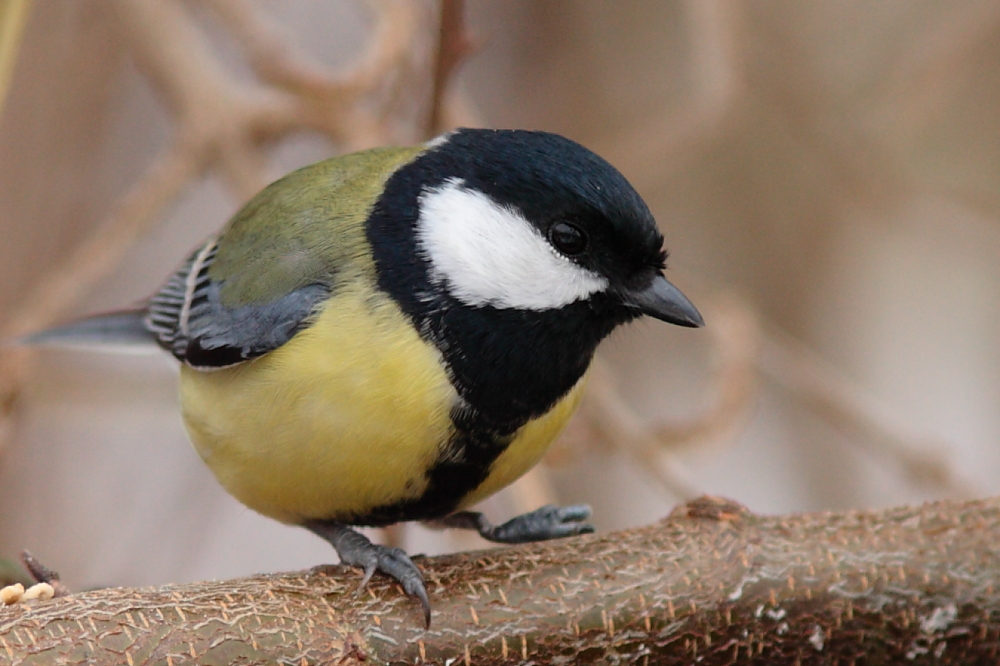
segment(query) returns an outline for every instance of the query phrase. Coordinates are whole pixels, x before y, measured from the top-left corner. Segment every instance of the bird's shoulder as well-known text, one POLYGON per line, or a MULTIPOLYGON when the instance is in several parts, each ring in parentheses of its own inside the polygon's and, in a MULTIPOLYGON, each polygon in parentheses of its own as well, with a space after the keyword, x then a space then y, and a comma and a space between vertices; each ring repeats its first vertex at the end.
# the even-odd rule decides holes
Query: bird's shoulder
POLYGON ((235 215, 220 235, 216 255, 208 272, 210 279, 221 283, 221 298, 224 305, 234 307, 270 302, 306 285, 319 281, 333 285, 339 274, 370 270, 372 262, 365 235, 364 224, 390 176, 401 166, 413 160, 423 147, 375 149, 329 159, 295 171, 265 188, 235 215))
POLYGON ((220 233, 193 252, 150 301, 145 324, 163 346, 188 365, 203 368, 223 367, 251 359, 282 346, 311 321, 318 305, 337 292, 339 285, 355 280, 374 280, 374 267, 364 230, 366 220, 391 174, 415 158, 424 148, 377 149, 334 158, 300 169, 269 185, 242 208, 220 233))

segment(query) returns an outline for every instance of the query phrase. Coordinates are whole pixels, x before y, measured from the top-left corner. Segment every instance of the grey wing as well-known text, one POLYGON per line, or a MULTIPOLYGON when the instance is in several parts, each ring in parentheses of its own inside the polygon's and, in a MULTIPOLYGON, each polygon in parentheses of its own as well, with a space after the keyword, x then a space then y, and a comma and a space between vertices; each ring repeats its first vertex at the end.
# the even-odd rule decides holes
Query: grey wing
POLYGON ((217 239, 213 238, 193 254, 150 301, 144 324, 155 336, 159 344, 180 360, 196 368, 209 369, 226 367, 260 356, 285 344, 300 330, 308 325, 317 306, 329 296, 329 285, 316 283, 306 285, 270 302, 230 308, 221 303, 219 283, 211 278, 209 270, 217 250, 217 239))

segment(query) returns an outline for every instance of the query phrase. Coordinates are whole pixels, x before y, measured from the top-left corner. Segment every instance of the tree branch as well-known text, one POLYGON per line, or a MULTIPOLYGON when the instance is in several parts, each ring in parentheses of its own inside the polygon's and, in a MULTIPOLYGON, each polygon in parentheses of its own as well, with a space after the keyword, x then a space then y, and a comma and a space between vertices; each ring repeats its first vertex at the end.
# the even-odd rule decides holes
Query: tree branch
POLYGON ((434 606, 433 627, 424 631, 418 606, 379 576, 361 596, 353 594, 361 573, 340 567, 324 567, 308 572, 154 588, 101 590, 0 609, 0 651, 15 665, 31 663, 242 663, 569 663, 720 664, 727 663, 809 664, 892 663, 994 663, 1000 637, 1000 498, 964 503, 947 502, 875 512, 822 513, 779 517, 759 517, 726 500, 705 497, 683 506, 659 524, 612 534, 425 559, 421 563, 434 606))

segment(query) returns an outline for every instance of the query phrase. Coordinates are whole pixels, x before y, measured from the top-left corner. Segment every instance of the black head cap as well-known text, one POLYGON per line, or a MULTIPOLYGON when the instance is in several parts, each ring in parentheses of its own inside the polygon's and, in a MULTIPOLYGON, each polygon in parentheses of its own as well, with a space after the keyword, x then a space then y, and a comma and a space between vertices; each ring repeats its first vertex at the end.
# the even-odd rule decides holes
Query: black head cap
POLYGON ((439 183, 461 178, 466 188, 482 192, 501 205, 516 210, 543 234, 557 251, 584 268, 606 278, 616 303, 624 306, 625 318, 645 314, 683 326, 701 326, 701 316, 690 302, 662 276, 666 258, 662 236, 648 207, 626 178, 606 160, 576 142, 549 132, 515 130, 461 129, 431 142, 433 149, 419 161, 431 163, 439 183))
POLYGON ((460 129, 440 139, 439 145, 424 158, 437 162, 436 169, 442 180, 454 177, 463 179, 467 187, 481 191, 499 203, 517 210, 551 240, 554 225, 565 223, 575 226, 585 235, 586 249, 571 258, 581 265, 607 277, 614 287, 636 287, 664 267, 663 238, 646 204, 624 176, 604 159, 574 141, 552 133, 520 130, 460 129))

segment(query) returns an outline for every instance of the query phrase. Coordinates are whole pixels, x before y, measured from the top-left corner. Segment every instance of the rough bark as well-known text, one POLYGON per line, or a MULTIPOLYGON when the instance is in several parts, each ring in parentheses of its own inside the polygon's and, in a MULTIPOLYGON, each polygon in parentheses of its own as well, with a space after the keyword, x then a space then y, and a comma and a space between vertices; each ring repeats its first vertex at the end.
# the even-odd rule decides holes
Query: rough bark
POLYGON ((658 524, 622 532, 421 560, 434 610, 432 628, 424 631, 419 606, 379 576, 362 595, 354 595, 360 573, 339 567, 226 581, 136 589, 108 589, 0 609, 0 658, 15 664, 198 664, 565 663, 715 664, 996 663, 1000 630, 1000 498, 963 503, 946 502, 875 512, 824 513, 776 517, 757 516, 726 500, 703 498, 689 503, 658 524))

